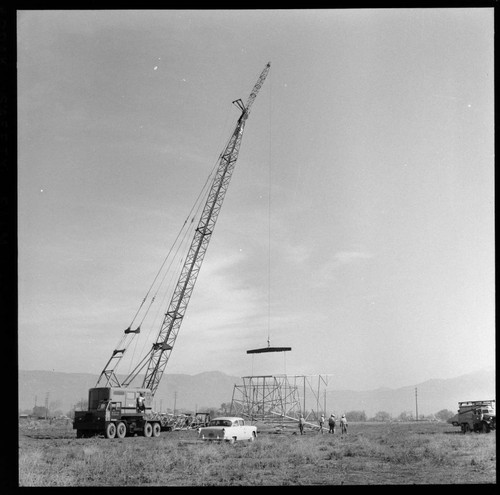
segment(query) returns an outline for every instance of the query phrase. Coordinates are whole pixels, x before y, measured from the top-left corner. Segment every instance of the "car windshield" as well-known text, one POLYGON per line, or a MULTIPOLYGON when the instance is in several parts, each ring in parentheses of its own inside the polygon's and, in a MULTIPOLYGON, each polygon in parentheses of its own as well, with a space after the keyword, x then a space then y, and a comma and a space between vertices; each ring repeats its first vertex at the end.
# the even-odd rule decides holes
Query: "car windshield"
POLYGON ((228 427, 232 426, 232 422, 229 420, 221 420, 216 419, 211 421, 210 420, 209 426, 221 426, 228 427))

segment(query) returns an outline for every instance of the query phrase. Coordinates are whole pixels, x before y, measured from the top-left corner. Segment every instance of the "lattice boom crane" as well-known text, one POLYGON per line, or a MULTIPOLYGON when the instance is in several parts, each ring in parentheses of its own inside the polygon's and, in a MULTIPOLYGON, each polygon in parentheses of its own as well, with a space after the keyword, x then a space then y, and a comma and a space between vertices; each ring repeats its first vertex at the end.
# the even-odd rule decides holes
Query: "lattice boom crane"
MULTIPOLYGON (((150 350, 127 377, 121 383, 114 371, 127 348, 115 349, 100 375, 95 388, 89 390, 89 411, 76 411, 73 426, 79 437, 101 432, 111 439, 114 435, 123 436, 141 432, 146 436, 157 436, 161 430, 161 423, 151 418, 151 400, 157 390, 175 343, 223 202, 231 179, 238 156, 245 124, 254 101, 270 70, 269 62, 260 75, 245 104, 239 99, 232 102, 242 111, 229 141, 226 147, 220 156, 216 172, 184 263, 157 337, 150 350), (131 388, 131 383, 145 370, 142 388, 131 388), (144 398, 145 405, 142 409, 136 402, 144 398)), ((139 327, 135 330, 128 328, 125 332, 125 337, 131 334, 139 333, 139 327)))

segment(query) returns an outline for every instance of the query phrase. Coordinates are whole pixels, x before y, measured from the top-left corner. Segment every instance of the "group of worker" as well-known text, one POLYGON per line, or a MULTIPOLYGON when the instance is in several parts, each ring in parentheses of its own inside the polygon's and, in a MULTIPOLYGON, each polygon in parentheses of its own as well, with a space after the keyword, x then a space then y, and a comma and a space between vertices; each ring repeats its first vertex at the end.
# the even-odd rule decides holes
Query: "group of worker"
MULTIPOLYGON (((328 420, 329 433, 335 434, 336 418, 332 413, 328 420)), ((345 414, 343 414, 340 420, 341 434, 347 434, 347 429, 348 425, 347 420, 345 414)), ((299 421, 299 426, 300 434, 303 435, 304 433, 304 427, 306 423, 303 415, 301 415, 299 421)), ((322 414, 319 420, 319 427, 320 427, 319 431, 322 435, 324 432, 325 416, 322 414)))

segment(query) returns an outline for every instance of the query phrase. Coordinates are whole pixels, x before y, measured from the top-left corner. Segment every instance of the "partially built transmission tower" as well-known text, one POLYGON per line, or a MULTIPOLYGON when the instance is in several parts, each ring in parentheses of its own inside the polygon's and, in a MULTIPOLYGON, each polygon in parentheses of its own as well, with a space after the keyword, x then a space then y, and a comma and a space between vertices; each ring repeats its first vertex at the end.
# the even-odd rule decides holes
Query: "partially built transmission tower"
POLYGON ((328 375, 262 375, 242 377, 243 384, 234 386, 231 407, 231 413, 245 418, 251 421, 257 421, 278 426, 284 426, 291 423, 296 423, 302 414, 311 427, 317 427, 317 420, 322 413, 326 413, 326 390, 328 383, 328 375))

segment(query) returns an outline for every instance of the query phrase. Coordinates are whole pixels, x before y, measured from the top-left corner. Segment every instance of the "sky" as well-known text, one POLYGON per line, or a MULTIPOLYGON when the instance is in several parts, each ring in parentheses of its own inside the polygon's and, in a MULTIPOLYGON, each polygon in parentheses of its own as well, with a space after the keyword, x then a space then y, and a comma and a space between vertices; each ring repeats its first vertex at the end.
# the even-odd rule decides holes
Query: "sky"
MULTIPOLYGON (((451 378, 495 364, 494 163, 494 21, 492 8, 423 9, 199 10, 20 10, 17 15, 18 160, 18 361, 20 369, 99 374, 130 322, 234 128, 240 113, 231 101, 241 98, 244 102, 268 61, 272 66, 247 121, 237 164, 185 317, 165 372, 194 374, 216 370, 235 376, 270 374, 328 375, 332 388, 361 390, 412 385, 433 378, 451 378), (291 346, 291 352, 248 355, 246 350, 268 346, 291 346)), ((147 335, 150 346, 160 328, 154 326, 147 335)))

